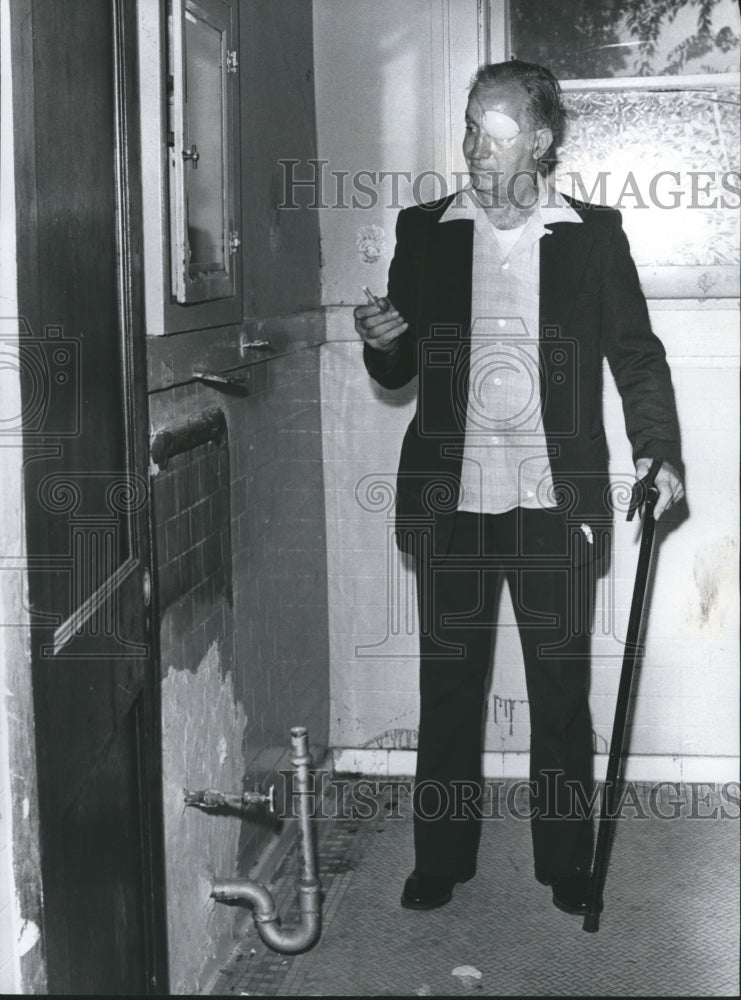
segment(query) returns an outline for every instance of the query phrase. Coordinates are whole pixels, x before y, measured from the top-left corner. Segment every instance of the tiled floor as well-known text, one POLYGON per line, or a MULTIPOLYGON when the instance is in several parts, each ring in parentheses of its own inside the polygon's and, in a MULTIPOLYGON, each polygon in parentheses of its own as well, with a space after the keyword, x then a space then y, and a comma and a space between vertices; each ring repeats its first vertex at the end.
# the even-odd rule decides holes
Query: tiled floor
MULTIPOLYGON (((476 880, 456 887, 452 902, 437 911, 415 912, 399 907, 401 886, 412 865, 410 808, 406 794, 392 804, 387 791, 375 800, 379 811, 374 818, 315 821, 324 894, 322 937, 312 950, 298 956, 278 955, 265 947, 252 927, 216 980, 212 993, 224 995, 405 996, 737 996, 739 988, 739 806, 725 802, 726 818, 704 818, 720 801, 714 797, 709 807, 686 785, 677 796, 666 788, 651 808, 648 786, 638 786, 640 805, 619 822, 605 893, 605 907, 598 934, 583 933, 581 919, 562 913, 551 904, 550 891, 536 883, 532 875, 529 824, 512 816, 484 821, 476 880), (655 813, 672 814, 667 793, 681 801, 679 818, 659 819, 655 813), (462 966, 471 966, 476 974, 460 975, 462 966)), ((294 890, 296 859, 292 852, 279 866, 271 883, 286 924, 295 919, 294 890)))

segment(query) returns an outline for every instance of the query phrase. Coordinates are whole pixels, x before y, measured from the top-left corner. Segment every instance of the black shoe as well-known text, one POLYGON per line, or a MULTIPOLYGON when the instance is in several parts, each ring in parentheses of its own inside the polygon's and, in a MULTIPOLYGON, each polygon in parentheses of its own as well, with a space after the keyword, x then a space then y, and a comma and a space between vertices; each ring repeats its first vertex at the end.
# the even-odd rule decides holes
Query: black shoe
POLYGON ((444 905, 451 900, 453 887, 456 883, 467 881, 471 876, 462 877, 430 875, 418 872, 416 868, 406 880, 401 898, 402 907, 419 910, 427 910, 437 908, 444 905))
MULTIPOLYGON (((586 914, 590 881, 588 876, 584 874, 576 874, 576 875, 550 879, 554 905, 564 912, 575 915, 582 915, 586 914)), ((598 902, 597 912, 601 912, 603 908, 603 902, 601 897, 598 902)))

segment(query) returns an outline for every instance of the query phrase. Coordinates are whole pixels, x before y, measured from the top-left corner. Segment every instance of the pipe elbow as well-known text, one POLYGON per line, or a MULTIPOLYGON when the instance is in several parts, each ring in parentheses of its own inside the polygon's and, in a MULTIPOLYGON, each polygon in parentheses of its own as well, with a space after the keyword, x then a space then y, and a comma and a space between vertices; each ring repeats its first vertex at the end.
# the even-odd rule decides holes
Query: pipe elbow
POLYGON ((292 763, 297 769, 297 778, 300 806, 298 840, 299 844, 299 879, 296 886, 300 912, 300 921, 297 927, 286 929, 281 927, 274 898, 267 888, 249 879, 215 881, 210 895, 217 900, 244 900, 253 906, 253 916, 261 938, 269 947, 283 953, 293 954, 306 950, 318 940, 321 930, 321 885, 317 876, 310 816, 308 807, 309 769, 313 761, 308 746, 308 735, 305 727, 293 727, 291 733, 293 750, 292 763))
POLYGON ((252 905, 254 921, 261 939, 272 949, 287 954, 299 953, 313 946, 319 938, 321 930, 321 887, 318 880, 297 883, 297 888, 301 922, 294 928, 283 928, 280 923, 274 899, 269 890, 261 884, 247 880, 220 880, 213 883, 211 898, 222 901, 244 901, 252 905))
POLYGON ((266 945, 279 952, 287 954, 295 954, 305 951, 314 945, 320 936, 321 926, 321 919, 319 911, 306 916, 298 927, 289 929, 282 928, 275 922, 257 924, 259 934, 266 945))
POLYGON ((246 901, 253 907, 253 915, 256 923, 267 922, 277 920, 278 916, 277 910, 273 896, 267 888, 259 883, 249 880, 218 880, 213 883, 211 897, 219 901, 246 901))

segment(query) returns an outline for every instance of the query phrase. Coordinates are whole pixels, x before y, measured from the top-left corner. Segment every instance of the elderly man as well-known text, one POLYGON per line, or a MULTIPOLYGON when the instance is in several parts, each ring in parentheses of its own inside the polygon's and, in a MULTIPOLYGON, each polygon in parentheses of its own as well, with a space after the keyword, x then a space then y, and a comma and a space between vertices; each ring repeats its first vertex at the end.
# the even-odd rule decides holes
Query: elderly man
POLYGON ((402 906, 426 910, 449 902, 454 885, 475 875, 480 819, 482 713, 493 642, 498 581, 504 576, 510 589, 523 652, 530 714, 531 822, 536 879, 552 888, 553 903, 567 913, 584 913, 593 845, 588 803, 592 790, 592 733, 588 702, 590 610, 599 555, 609 549, 610 497, 602 407, 601 364, 606 356, 620 393, 637 474, 643 476, 655 457, 662 457, 656 517, 683 496, 678 426, 670 377, 662 345, 654 335, 618 211, 573 202, 555 191, 547 179, 563 135, 565 115, 558 82, 544 67, 515 61, 481 67, 470 88, 463 147, 471 183, 461 194, 400 212, 386 299, 354 309, 368 371, 384 388, 402 387, 418 374, 418 407, 403 441, 397 487, 397 543, 415 558, 420 622, 420 714, 414 822, 416 864, 403 889, 402 906))

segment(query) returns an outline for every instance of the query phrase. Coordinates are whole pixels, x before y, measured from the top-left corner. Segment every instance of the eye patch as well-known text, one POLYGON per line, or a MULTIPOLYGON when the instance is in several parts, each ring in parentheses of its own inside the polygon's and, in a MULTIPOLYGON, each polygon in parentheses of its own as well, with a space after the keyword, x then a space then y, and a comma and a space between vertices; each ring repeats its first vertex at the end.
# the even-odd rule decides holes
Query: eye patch
POLYGON ((495 140, 502 140, 511 139, 518 135, 521 131, 520 127, 516 121, 507 115, 501 112, 493 110, 489 110, 484 113, 482 122, 484 130, 489 137, 495 140))

